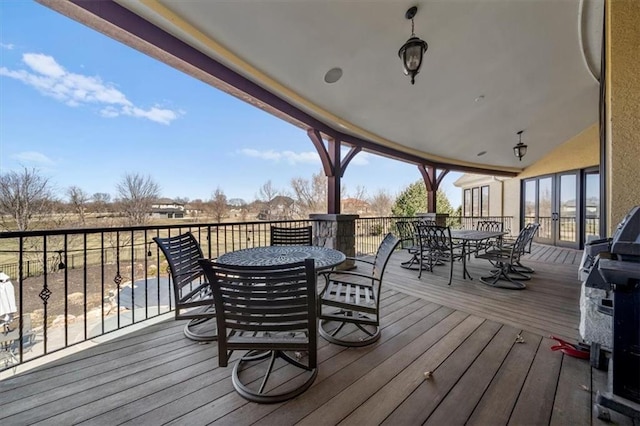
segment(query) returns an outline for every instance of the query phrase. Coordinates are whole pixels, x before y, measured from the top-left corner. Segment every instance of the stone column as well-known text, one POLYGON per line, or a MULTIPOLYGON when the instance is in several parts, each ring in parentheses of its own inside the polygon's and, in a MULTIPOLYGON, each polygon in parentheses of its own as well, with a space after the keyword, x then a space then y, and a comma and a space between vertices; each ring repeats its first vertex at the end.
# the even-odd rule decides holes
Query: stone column
MULTIPOLYGON (((348 257, 355 257, 355 221, 360 215, 344 214, 311 214, 309 219, 313 220, 313 244, 317 246, 332 248, 340 251, 348 257)), ((353 260, 348 260, 336 269, 353 269, 355 265, 353 260)))

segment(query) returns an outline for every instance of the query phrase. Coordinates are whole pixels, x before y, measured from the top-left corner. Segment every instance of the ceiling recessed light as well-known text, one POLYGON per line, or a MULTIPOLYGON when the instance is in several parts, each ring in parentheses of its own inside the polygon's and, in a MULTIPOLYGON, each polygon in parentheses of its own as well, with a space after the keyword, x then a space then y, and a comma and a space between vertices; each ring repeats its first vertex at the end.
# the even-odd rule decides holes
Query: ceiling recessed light
POLYGON ((324 81, 327 83, 331 84, 336 82, 341 78, 343 73, 342 69, 338 67, 334 67, 328 71, 327 72, 324 77, 324 81))
POLYGON ((484 95, 479 95, 481 96, 476 97, 474 101, 477 103, 479 103, 483 101, 485 97, 484 95))
POLYGON ((477 156, 482 156, 486 154, 488 152, 486 151, 482 151, 478 153, 477 156))

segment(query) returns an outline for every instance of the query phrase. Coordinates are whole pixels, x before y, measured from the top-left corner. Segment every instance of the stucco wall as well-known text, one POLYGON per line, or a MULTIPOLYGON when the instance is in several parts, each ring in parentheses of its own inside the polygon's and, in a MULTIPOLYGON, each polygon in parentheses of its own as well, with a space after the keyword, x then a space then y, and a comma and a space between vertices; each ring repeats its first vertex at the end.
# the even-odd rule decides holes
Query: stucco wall
POLYGON ((640 53, 640 0, 615 0, 607 2, 609 19, 608 25, 607 76, 609 130, 607 143, 608 157, 607 166, 608 178, 607 185, 608 199, 607 204, 609 233, 633 206, 640 204, 640 53))
POLYGON ((520 204, 520 194, 521 180, 526 178, 595 166, 599 165, 599 127, 596 123, 574 137, 563 143, 540 160, 527 168, 515 178, 504 181, 504 215, 514 217, 513 232, 519 232, 520 204))

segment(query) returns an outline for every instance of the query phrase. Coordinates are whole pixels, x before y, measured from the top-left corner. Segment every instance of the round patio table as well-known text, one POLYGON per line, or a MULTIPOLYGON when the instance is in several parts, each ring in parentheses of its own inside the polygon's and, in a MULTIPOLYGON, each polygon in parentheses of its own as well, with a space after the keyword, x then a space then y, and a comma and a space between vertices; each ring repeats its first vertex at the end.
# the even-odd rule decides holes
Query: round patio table
POLYGON ((327 269, 341 264, 346 258, 345 254, 337 250, 324 247, 314 246, 267 246, 253 248, 243 249, 227 253, 218 257, 217 262, 229 266, 273 266, 296 262, 300 262, 308 258, 314 258, 316 270, 327 269))

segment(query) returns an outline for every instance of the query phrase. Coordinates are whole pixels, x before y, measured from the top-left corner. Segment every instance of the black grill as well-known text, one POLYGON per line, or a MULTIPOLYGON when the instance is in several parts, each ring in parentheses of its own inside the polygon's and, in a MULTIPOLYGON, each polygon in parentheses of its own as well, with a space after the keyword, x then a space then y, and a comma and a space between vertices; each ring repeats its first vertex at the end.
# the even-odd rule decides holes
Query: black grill
POLYGON ((610 250, 599 254, 598 270, 602 279, 603 286, 613 293, 613 344, 611 360, 609 364, 609 388, 607 392, 599 393, 597 399, 598 404, 615 410, 634 418, 640 418, 640 206, 635 206, 618 226, 610 243, 610 250))

